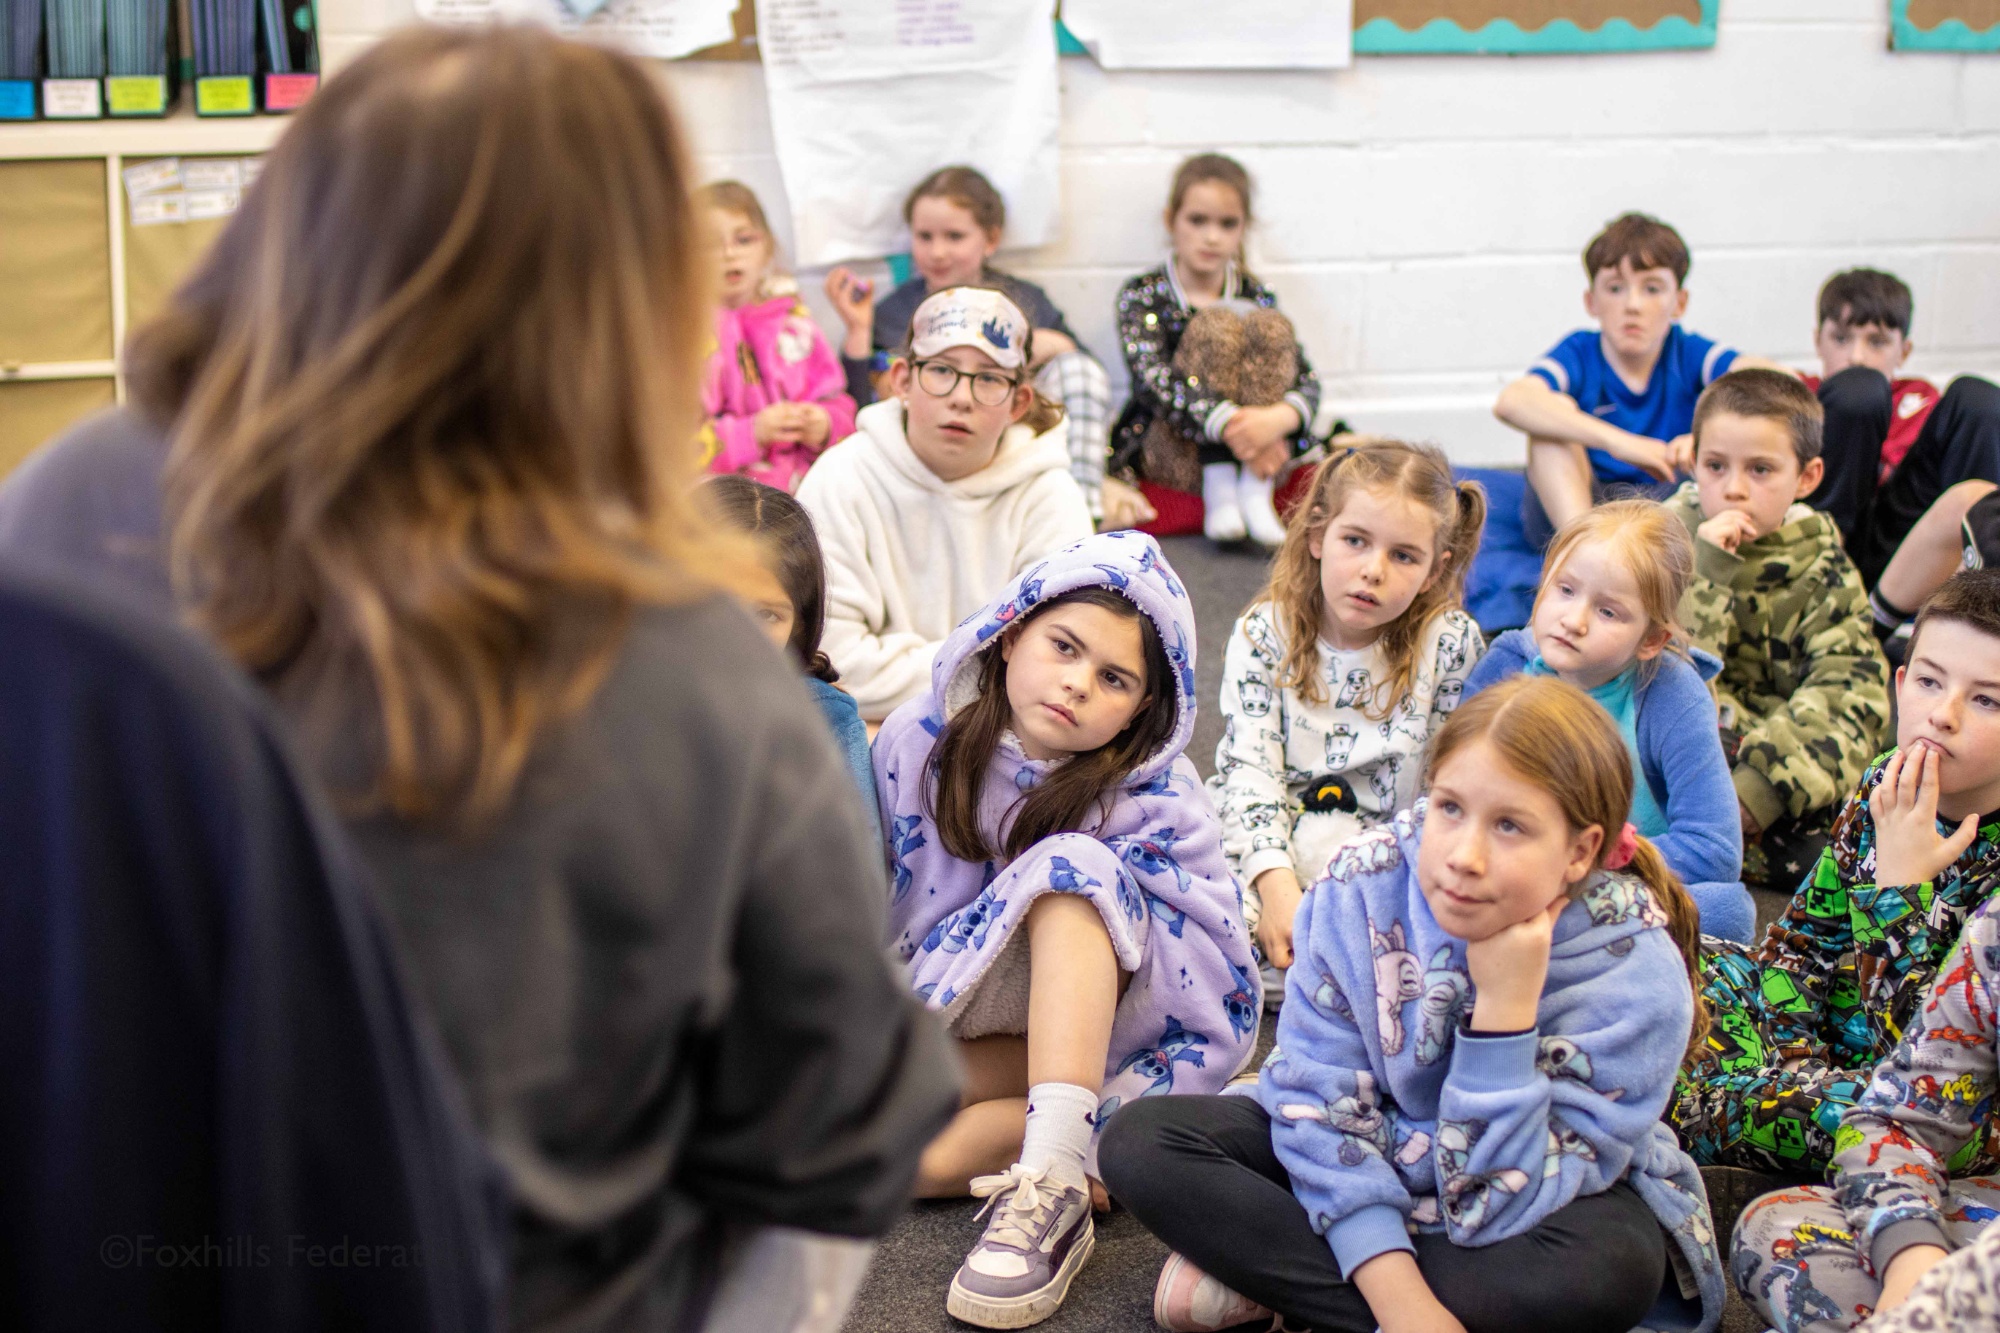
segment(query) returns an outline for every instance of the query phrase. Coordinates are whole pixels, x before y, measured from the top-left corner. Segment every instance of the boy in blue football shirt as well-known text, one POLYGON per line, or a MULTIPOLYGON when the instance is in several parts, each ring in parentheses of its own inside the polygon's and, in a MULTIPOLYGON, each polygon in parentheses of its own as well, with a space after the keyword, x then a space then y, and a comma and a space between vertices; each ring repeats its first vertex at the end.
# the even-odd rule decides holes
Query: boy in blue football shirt
POLYGON ((1770 361, 1748 356, 1682 329, 1678 322, 1687 305, 1688 249, 1675 229, 1647 214, 1627 213, 1614 220, 1590 242, 1582 257, 1590 282, 1583 304, 1600 328, 1571 333, 1503 391, 1494 408, 1497 418, 1530 437, 1523 517, 1526 536, 1539 549, 1555 529, 1615 493, 1661 498, 1672 491, 1677 472, 1691 471, 1691 426, 1695 402, 1709 383, 1733 368, 1785 369, 1770 361))

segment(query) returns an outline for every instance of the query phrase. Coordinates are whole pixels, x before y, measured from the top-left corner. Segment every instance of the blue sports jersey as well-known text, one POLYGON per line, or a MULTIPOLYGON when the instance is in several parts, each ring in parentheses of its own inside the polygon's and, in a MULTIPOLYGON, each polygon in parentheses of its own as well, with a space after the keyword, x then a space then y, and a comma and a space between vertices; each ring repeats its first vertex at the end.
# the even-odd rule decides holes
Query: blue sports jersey
MULTIPOLYGON (((1739 353, 1685 330, 1677 324, 1671 328, 1645 391, 1635 394, 1607 362, 1598 330, 1581 330, 1569 335, 1531 366, 1529 373, 1540 377, 1555 390, 1572 398, 1582 410, 1634 434, 1667 442, 1691 430, 1694 407, 1702 389, 1729 369, 1739 353)), ((1642 470, 1595 448, 1587 450, 1595 476, 1601 481, 1650 483, 1653 479, 1642 470)))

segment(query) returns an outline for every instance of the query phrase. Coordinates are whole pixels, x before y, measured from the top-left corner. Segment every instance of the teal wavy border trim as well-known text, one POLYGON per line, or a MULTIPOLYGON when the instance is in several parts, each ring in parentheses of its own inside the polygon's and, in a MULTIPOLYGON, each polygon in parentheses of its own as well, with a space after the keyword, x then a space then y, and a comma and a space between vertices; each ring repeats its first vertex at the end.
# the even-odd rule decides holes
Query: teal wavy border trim
POLYGON ((1975 31, 1959 19, 1947 19, 1932 30, 1917 28, 1907 20, 1908 0, 1891 0, 1892 49, 1901 50, 1971 52, 2000 52, 2000 23, 1983 31, 1975 31))
MULTIPOLYGON (((1613 18, 1596 30, 1585 30, 1566 19, 1558 19, 1535 31, 1525 31, 1509 19, 1496 19, 1469 33, 1447 19, 1434 19, 1415 32, 1406 31, 1385 18, 1373 18, 1355 30, 1352 47, 1357 54, 1467 54, 1558 53, 1703 48, 1715 46, 1718 0, 1701 0, 1701 22, 1693 23, 1672 15, 1644 30, 1621 18, 1613 18)), ((1908 0, 1893 0, 1899 6, 1908 0)))

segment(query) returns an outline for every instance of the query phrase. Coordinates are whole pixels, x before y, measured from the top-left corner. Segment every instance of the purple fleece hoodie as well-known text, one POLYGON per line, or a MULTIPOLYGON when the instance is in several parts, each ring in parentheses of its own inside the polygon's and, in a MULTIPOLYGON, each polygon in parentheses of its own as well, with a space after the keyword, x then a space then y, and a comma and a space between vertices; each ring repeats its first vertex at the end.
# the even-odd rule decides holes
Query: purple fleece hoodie
MULTIPOLYGON (((935 657, 932 690, 890 715, 873 745, 874 765, 894 874, 888 929, 917 993, 950 1021, 1040 894, 1079 893, 1099 908, 1122 969, 1132 974, 1115 1016, 1097 1120, 1100 1127, 1122 1101, 1150 1095, 1217 1092, 1253 1053, 1261 993, 1241 910, 1241 891, 1224 861, 1217 818, 1191 762, 1183 754, 1195 717, 1194 616, 1185 591, 1152 538, 1132 531, 1086 537, 1028 570, 987 607, 961 623, 935 657), (946 853, 935 834, 923 777, 926 761, 947 718, 972 700, 983 653, 994 649, 1001 629, 1041 601, 1085 587, 1109 587, 1131 600, 1157 627, 1173 667, 1177 720, 1172 736, 1113 792, 1101 827, 1048 837, 1011 862, 967 863, 946 853)), ((1054 765, 1024 758, 1004 745, 995 753, 982 805, 982 823, 995 844, 1019 796, 1054 765)))

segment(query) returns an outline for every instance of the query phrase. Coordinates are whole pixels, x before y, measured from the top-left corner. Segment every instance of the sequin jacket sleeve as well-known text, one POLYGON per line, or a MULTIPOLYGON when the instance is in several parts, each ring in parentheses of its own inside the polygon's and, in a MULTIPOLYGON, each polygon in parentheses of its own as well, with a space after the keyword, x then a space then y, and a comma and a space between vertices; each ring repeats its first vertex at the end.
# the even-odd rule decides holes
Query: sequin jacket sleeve
POLYGON ((1175 371, 1172 362, 1189 315, 1176 298, 1163 266, 1129 280, 1121 290, 1118 301, 1119 334, 1135 398, 1141 399, 1152 416, 1161 417, 1182 434, 1195 439, 1206 438, 1205 423, 1221 402, 1200 385, 1175 371))

